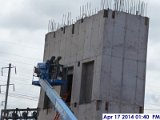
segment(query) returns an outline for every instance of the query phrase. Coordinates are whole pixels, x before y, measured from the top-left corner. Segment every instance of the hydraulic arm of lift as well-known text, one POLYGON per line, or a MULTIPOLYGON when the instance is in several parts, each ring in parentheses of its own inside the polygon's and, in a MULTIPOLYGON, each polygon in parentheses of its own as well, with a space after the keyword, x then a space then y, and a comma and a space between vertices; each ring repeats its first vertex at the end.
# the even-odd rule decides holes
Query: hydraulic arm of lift
POLYGON ((58 57, 56 60, 55 57, 52 57, 51 59, 46 62, 42 63, 38 63, 36 68, 35 69, 34 73, 36 73, 36 77, 39 77, 39 81, 32 81, 33 86, 34 85, 41 86, 42 88, 46 93, 48 97, 53 104, 63 120, 77 120, 77 119, 73 113, 70 109, 57 93, 53 88, 52 86, 58 85, 62 85, 64 84, 64 80, 62 79, 64 74, 63 67, 64 66, 59 64, 59 59, 60 61, 61 57, 58 57))

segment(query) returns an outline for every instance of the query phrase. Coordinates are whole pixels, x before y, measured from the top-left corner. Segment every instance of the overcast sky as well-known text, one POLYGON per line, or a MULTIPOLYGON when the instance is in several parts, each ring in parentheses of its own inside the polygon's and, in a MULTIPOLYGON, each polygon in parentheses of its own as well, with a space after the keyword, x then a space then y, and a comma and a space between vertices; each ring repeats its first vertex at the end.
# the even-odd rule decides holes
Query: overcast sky
MULTIPOLYGON (((17 67, 17 76, 12 69, 11 83, 14 83, 17 91, 13 91, 11 86, 10 89, 8 108, 13 108, 20 107, 18 108, 33 107, 37 107, 37 103, 39 95, 39 88, 31 85, 33 71, 33 67, 37 62, 41 62, 43 58, 44 43, 45 35, 48 31, 48 22, 51 18, 57 21, 61 21, 62 16, 68 12, 72 12, 73 18, 76 18, 76 14, 79 14, 79 6, 84 4, 88 1, 86 0, 28 0, 0 0, 0 54, 0 67, 4 67, 8 66, 8 63, 11 63, 17 67)), ((160 108, 160 73, 159 75, 160 65, 159 63, 160 59, 160 42, 159 40, 160 36, 159 32, 160 20, 160 16, 158 13, 160 10, 160 0, 154 0, 150 1, 148 0, 148 15, 150 18, 150 27, 148 47, 147 68, 146 83, 145 108, 145 112, 153 113, 154 112, 159 112, 160 108)), ((4 72, 4 76, 0 78, 0 85, 6 84, 7 68, 4 72)), ((1 105, 1 101, 4 101, 4 97, 5 87, 1 87, 3 92, 0 95, 0 108, 4 108, 4 105, 1 105)), ((100 0, 92 0, 93 6, 100 6, 100 0)))

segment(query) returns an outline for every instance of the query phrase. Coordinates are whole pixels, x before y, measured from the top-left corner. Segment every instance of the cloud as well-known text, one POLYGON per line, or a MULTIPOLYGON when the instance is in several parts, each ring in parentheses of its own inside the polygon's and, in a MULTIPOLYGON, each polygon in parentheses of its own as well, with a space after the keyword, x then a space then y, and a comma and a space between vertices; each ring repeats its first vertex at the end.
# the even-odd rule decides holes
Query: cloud
POLYGON ((160 64, 157 64, 157 63, 160 59, 160 55, 159 57, 160 52, 159 45, 160 47, 160 42, 156 43, 158 42, 154 42, 154 39, 149 39, 148 52, 148 61, 147 59, 148 63, 147 66, 147 70, 152 71, 156 71, 160 70, 160 64), (153 42, 150 42, 151 41, 153 42))
MULTIPOLYGON (((47 28, 46 23, 48 20, 46 19, 48 19, 46 15, 41 13, 37 12, 37 10, 30 5, 29 2, 28 2, 24 0, 13 0, 12 2, 10 1, 5 2, 4 5, 3 9, 7 10, 5 12, 1 11, 0 26, 2 28, 3 28, 22 29, 20 28, 28 29, 43 29, 47 28)), ((36 8, 39 9, 41 8, 36 8)))
POLYGON ((159 14, 158 16, 157 14, 157 11, 159 11, 160 1, 158 0, 152 0, 154 1, 150 1, 148 7, 149 5, 148 10, 148 15, 150 19, 150 24, 149 35, 150 41, 149 42, 154 44, 159 43, 160 43, 159 38, 160 37, 159 34, 159 24, 158 26, 160 18, 159 14))
MULTIPOLYGON (((62 18, 62 13, 66 11, 74 9, 73 4, 76 4, 76 2, 72 1, 72 4, 68 4, 68 8, 67 10, 66 4, 69 2, 71 2, 71 0, 65 2, 62 0, 61 0, 58 2, 51 0, 46 1, 44 0, 27 0, 29 1, 21 0, 17 0, 19 1, 13 0, 12 2, 8 1, 4 3, 4 5, 3 9, 7 10, 1 12, 0 27, 6 28, 19 29, 23 28, 28 29, 47 29, 48 20, 52 17, 60 19, 61 16, 62 18)), ((75 8, 77 8, 76 6, 75 8)))
POLYGON ((31 11, 30 12, 26 12, 26 10, 22 10, 14 13, 12 13, 8 15, 3 16, 3 17, 0 22, 0 27, 2 28, 17 29, 22 29, 20 28, 25 29, 43 29, 47 28, 46 23, 48 21, 47 18, 43 17, 43 15, 41 15, 41 16, 31 11))
POLYGON ((30 29, 28 30, 37 29, 47 29, 48 20, 53 19, 58 22, 61 23, 63 14, 66 14, 66 16, 68 12, 71 12, 74 19, 79 16, 80 5, 87 3, 87 2, 83 0, 79 1, 67 0, 68 1, 60 0, 58 2, 55 0, 26 0, 12 0, 12 2, 8 0, 2 4, 2 9, 4 9, 4 11, 1 11, 0 14, 1 15, 0 22, 0 26, 1 28, 18 29, 30 29))
POLYGON ((145 105, 147 106, 151 104, 157 104, 159 105, 148 106, 154 109, 158 107, 160 104, 160 100, 159 102, 160 97, 160 93, 158 91, 160 90, 159 87, 160 82, 159 80, 160 76, 159 72, 160 70, 160 66, 159 62, 160 58, 159 53, 160 55, 160 44, 159 37, 160 39, 159 28, 159 22, 160 16, 157 15, 157 11, 159 11, 160 7, 160 1, 158 0, 152 0, 154 1, 150 1, 148 6, 148 15, 150 19, 149 39, 148 44, 147 64, 146 84, 146 100, 145 98, 146 103, 145 105))
POLYGON ((159 106, 160 104, 160 95, 156 95, 155 93, 149 92, 148 92, 145 97, 146 101, 145 102, 146 105, 150 105, 159 106))

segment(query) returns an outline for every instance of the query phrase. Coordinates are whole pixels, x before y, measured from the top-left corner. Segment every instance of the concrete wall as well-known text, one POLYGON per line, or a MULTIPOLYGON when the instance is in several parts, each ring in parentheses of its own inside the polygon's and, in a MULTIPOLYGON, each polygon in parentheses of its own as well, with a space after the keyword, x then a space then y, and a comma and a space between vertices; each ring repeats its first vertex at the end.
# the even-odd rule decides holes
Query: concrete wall
MULTIPOLYGON (((74 67, 73 78, 72 90, 71 103, 71 108, 79 120, 94 120, 101 119, 101 114, 105 112, 112 113, 128 112, 137 113, 139 112, 139 107, 143 108, 144 104, 145 82, 146 53, 147 49, 148 31, 148 19, 140 16, 131 15, 126 13, 121 12, 105 11, 100 11, 99 13, 90 17, 85 18, 82 23, 81 19, 75 23, 74 28, 74 34, 72 34, 72 26, 67 26, 55 32, 48 33, 46 36, 45 45, 44 57, 44 61, 48 59, 52 56, 62 56, 61 64, 74 67), (82 68, 82 64, 90 61, 94 61, 93 82, 91 100, 91 102, 86 104, 80 104, 80 92, 81 86, 82 68), (80 66, 78 66, 78 62, 80 62, 80 66)), ((50 108, 48 114, 46 109, 43 109, 44 105, 44 98, 45 94, 42 90, 39 102, 40 113, 39 120, 47 119, 48 120, 53 119, 54 114, 50 108)), ((54 87, 59 92, 61 87, 54 87)))
MULTIPOLYGON (((145 82, 146 62, 147 45, 148 35, 148 18, 140 17, 142 16, 129 15, 125 13, 115 12, 115 19, 108 19, 105 20, 104 36, 103 47, 102 65, 103 65, 101 73, 101 92, 100 92, 102 100, 103 100, 109 103, 109 107, 108 112, 114 113, 116 112, 139 113, 140 107, 144 107, 145 82)), ((111 18, 112 13, 108 14, 111 18)))

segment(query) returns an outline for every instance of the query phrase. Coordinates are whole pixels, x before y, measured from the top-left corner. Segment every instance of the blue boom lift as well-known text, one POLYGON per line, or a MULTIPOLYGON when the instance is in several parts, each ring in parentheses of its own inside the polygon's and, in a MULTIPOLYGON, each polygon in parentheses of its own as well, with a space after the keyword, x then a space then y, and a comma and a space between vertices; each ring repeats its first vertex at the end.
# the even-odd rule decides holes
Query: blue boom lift
POLYGON ((54 56, 50 58, 52 59, 45 61, 47 62, 39 63, 38 62, 37 67, 34 68, 34 77, 38 77, 40 79, 36 81, 34 80, 33 79, 32 84, 37 86, 41 86, 42 88, 46 93, 46 94, 55 107, 59 114, 63 120, 77 120, 77 119, 73 113, 70 109, 62 99, 53 88, 52 86, 60 86, 64 84, 65 84, 67 72, 66 68, 64 68, 64 66, 60 64, 59 65, 59 60, 60 62, 61 58, 60 56, 56 58, 54 56))

